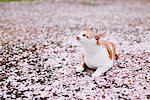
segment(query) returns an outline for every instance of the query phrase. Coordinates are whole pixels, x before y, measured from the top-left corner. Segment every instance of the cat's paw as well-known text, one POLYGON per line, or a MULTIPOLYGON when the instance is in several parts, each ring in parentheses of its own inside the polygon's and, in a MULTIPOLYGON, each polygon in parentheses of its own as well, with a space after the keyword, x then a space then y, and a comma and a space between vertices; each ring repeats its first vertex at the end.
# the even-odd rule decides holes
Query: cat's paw
POLYGON ((94 73, 93 72, 92 77, 98 77, 103 74, 100 73, 94 73))
POLYGON ((81 66, 77 66, 76 68, 76 72, 82 72, 84 69, 85 68, 81 66))

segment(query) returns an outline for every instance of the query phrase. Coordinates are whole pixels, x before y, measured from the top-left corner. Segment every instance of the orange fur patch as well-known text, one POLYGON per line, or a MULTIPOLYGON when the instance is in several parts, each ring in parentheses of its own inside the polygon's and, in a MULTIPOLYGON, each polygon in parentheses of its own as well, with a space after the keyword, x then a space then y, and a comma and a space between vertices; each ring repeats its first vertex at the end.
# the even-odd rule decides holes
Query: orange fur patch
POLYGON ((112 47, 113 51, 114 56, 113 54, 115 60, 119 59, 119 57, 116 50, 116 46, 111 42, 109 42, 112 47))
POLYGON ((112 42, 108 42, 109 46, 111 46, 112 53, 113 55, 112 54, 114 60, 115 58, 116 49, 115 46, 112 42))
POLYGON ((115 55, 114 51, 112 50, 110 46, 110 42, 103 41, 99 41, 98 39, 97 44, 100 45, 101 45, 105 47, 109 55, 110 60, 111 59, 114 59, 115 55))

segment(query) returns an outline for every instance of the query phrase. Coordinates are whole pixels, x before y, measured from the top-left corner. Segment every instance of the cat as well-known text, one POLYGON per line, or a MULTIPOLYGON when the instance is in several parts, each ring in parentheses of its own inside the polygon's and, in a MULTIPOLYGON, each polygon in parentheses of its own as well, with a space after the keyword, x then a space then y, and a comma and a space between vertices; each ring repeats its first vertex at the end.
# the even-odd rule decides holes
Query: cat
POLYGON ((76 71, 78 72, 82 72, 86 67, 87 66, 92 69, 96 69, 96 70, 92 75, 92 77, 96 77, 100 76, 111 68, 113 65, 114 60, 117 60, 119 58, 117 53, 116 52, 116 46, 111 42, 106 41, 102 40, 102 39, 104 35, 104 34, 99 33, 99 34, 96 33, 91 30, 86 30, 82 31, 79 35, 78 34, 76 38, 83 47, 84 49, 83 60, 81 62, 80 66, 76 67, 76 71))

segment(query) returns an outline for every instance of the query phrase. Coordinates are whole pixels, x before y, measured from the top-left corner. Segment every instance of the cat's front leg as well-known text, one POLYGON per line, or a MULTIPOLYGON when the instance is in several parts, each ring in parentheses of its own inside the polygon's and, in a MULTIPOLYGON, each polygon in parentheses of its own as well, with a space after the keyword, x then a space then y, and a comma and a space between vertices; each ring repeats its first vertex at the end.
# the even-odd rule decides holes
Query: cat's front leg
POLYGON ((99 77, 100 76, 111 68, 112 67, 98 67, 94 73, 93 72, 92 77, 99 77))
POLYGON ((77 66, 76 68, 76 72, 82 72, 85 68, 86 64, 83 62, 81 62, 80 66, 77 66))

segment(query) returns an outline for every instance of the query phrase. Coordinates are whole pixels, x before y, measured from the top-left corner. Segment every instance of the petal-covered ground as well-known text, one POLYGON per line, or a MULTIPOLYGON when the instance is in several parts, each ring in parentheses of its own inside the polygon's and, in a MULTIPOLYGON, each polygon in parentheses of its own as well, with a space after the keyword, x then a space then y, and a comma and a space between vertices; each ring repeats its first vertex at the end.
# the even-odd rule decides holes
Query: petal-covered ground
POLYGON ((48 1, 40 2, 35 3, 31 2, 19 3, 1 3, 0 6, 0 100, 10 100, 14 99, 21 100, 93 100, 146 100, 150 99, 150 2, 102 2, 97 5, 93 5, 74 3, 52 3, 48 1), (89 26, 93 27, 106 35, 105 39, 116 43, 120 51, 120 57, 118 61, 116 61, 113 68, 103 75, 97 78, 91 77, 93 70, 87 70, 82 73, 76 73, 75 67, 80 65, 82 51, 84 49, 76 42, 75 37, 85 26, 89 26))

